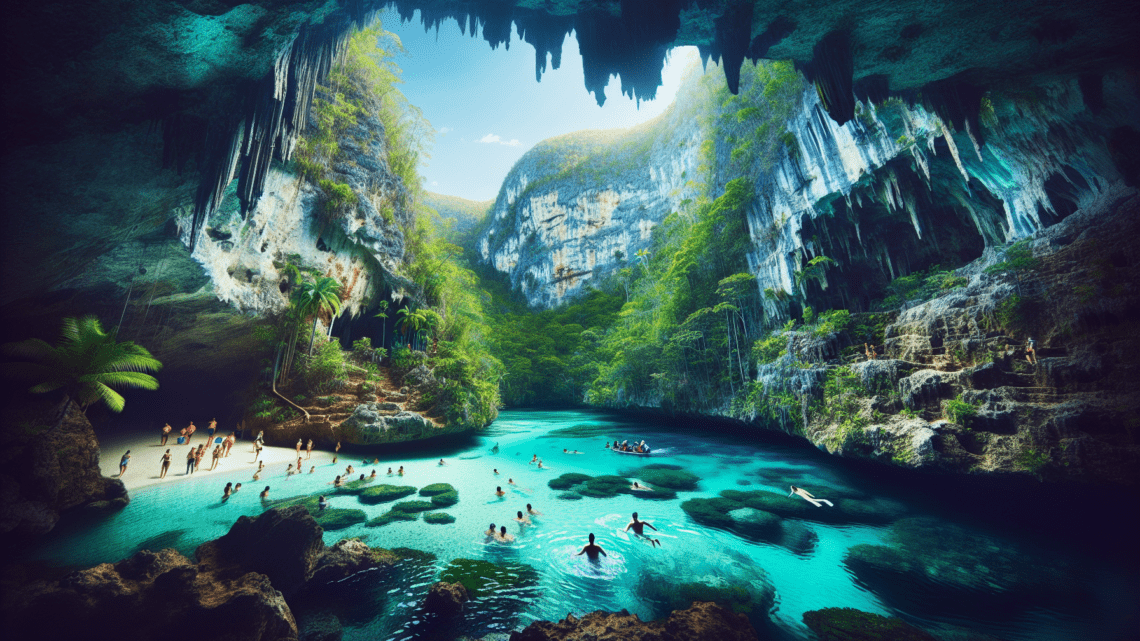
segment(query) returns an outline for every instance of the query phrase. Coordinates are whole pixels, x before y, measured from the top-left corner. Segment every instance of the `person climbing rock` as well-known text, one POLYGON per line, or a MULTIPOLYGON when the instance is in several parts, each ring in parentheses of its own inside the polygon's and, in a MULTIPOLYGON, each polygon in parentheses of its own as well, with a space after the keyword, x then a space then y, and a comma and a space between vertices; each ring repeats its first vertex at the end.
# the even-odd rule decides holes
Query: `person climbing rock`
POLYGON ((1026 357, 1028 362, 1033 365, 1037 366, 1037 358, 1035 348, 1036 340, 1029 336, 1026 343, 1026 357))

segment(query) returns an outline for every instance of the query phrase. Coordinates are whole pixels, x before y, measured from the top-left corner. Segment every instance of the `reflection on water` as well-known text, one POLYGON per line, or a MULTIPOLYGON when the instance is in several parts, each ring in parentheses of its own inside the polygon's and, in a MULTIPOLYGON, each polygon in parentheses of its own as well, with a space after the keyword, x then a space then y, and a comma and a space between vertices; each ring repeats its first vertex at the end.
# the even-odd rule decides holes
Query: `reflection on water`
MULTIPOLYGON (((345 639, 429 639, 510 631, 538 619, 557 620, 571 613, 626 609, 648 620, 689 599, 717 599, 761 624, 769 619, 790 636, 808 638, 802 613, 825 607, 847 607, 905 618, 934 630, 969 630, 1008 639, 1109 639, 1127 636, 1138 595, 1135 567, 1113 562, 1112 550, 1077 542, 1066 529, 1075 518, 1060 512, 1031 526, 1018 501, 1004 503, 981 492, 959 500, 954 480, 891 476, 878 468, 858 469, 794 442, 749 442, 744 435, 720 436, 586 411, 508 411, 484 433, 466 443, 366 454, 381 458, 377 468, 405 465, 404 477, 378 481, 422 487, 435 482, 452 483, 459 491, 460 503, 442 510, 457 519, 450 525, 430 525, 420 519, 373 528, 357 525, 324 535, 327 544, 354 535, 377 547, 409 547, 437 555, 435 561, 402 562, 395 573, 368 572, 333 586, 320 597, 295 605, 299 617, 328 612, 342 620, 345 639), (671 464, 700 478, 697 490, 676 489, 677 499, 652 500, 633 494, 563 501, 546 483, 568 471, 596 477, 621 472, 632 478, 640 465, 671 464), (508 570, 493 570, 484 579, 489 587, 469 605, 461 623, 438 621, 420 608, 428 589, 455 559, 469 559, 505 568, 527 565, 535 571, 522 581, 508 570), (742 500, 697 521, 680 507, 686 500, 715 498, 728 489, 742 500), (650 458, 626 456, 604 449, 614 440, 647 440, 655 452, 650 458), (804 487, 839 507, 819 508, 787 498, 789 484, 804 487), (663 544, 659 549, 625 529, 634 511, 658 529, 645 531, 663 544), (595 562, 577 554, 592 532, 608 555, 595 562), (511 544, 488 542, 483 533, 492 521, 517 537, 511 544), (543 514, 524 527, 512 520, 529 503, 543 514), (749 528, 771 527, 778 533, 745 537, 749 528), (548 470, 530 464, 536 454, 548 470)), ((114 562, 144 548, 174 547, 188 554, 199 544, 223 534, 238 516, 262 512, 256 492, 242 493, 224 502, 218 499, 226 481, 249 483, 248 473, 148 487, 135 493, 127 509, 99 521, 66 521, 35 551, 34 558, 57 565, 114 562)), ((262 479, 275 499, 329 491, 328 483, 344 466, 331 464, 331 453, 313 453, 317 474, 286 478, 284 469, 267 469, 262 479)), ((391 509, 391 502, 367 506, 354 496, 331 495, 331 507, 365 510, 369 520, 391 509)))

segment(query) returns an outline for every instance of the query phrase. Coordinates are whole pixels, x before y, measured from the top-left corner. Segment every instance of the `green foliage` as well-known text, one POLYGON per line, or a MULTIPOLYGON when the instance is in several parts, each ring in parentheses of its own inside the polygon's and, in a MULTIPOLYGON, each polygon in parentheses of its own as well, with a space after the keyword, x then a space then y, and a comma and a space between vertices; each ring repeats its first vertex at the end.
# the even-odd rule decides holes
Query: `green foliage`
POLYGON ((846 330, 850 326, 852 321, 850 312, 846 310, 842 309, 840 310, 829 310, 820 315, 818 322, 810 329, 815 336, 824 337, 846 330))
POLYGON ((423 515, 423 520, 430 524, 447 524, 454 523, 456 519, 455 517, 449 514, 441 512, 430 512, 423 515))
POLYGON ((156 390, 159 382, 148 372, 157 372, 163 366, 146 349, 130 341, 119 342, 115 333, 105 332, 96 316, 87 316, 80 318, 64 318, 60 336, 54 346, 40 339, 30 339, 14 343, 6 343, 0 349, 5 355, 21 361, 4 364, 4 373, 10 377, 34 384, 28 390, 33 393, 63 392, 69 400, 84 409, 95 403, 104 403, 112 412, 122 412, 126 400, 115 389, 130 388, 156 390))
POLYGON ((862 408, 861 399, 867 395, 858 374, 849 367, 845 366, 829 370, 823 386, 823 404, 819 411, 827 423, 836 425, 835 432, 826 440, 828 447, 833 451, 865 448, 869 443, 863 430, 869 422, 859 414, 862 408))
POLYGON ((496 564, 488 561, 458 558, 450 562, 440 574, 439 581, 462 584, 472 598, 489 595, 505 590, 513 590, 534 585, 538 580, 538 573, 530 566, 512 563, 496 564))
POLYGON ((393 501, 416 493, 416 488, 409 486, 379 485, 363 490, 359 495, 359 501, 366 504, 374 504, 393 501))
POLYGON ((445 483, 434 483, 420 489, 419 494, 428 497, 449 492, 457 491, 451 484, 445 483))
POLYGON ((1015 276, 1019 282, 1023 274, 1037 268, 1040 261, 1034 256, 1028 238, 1015 243, 1004 251, 1004 260, 986 268, 985 272, 990 274, 1011 275, 1015 276))
POLYGON ((1040 452, 1032 448, 1028 448, 1021 451, 1014 460, 1015 464, 1018 468, 1034 474, 1038 474, 1051 462, 1047 452, 1040 452))
POLYGON ((887 286, 888 296, 876 306, 882 310, 896 310, 905 303, 916 300, 922 302, 930 300, 949 290, 967 285, 968 279, 961 276, 955 276, 952 271, 942 270, 937 264, 924 271, 920 271, 894 280, 887 286))
POLYGON ((1002 328, 1015 331, 1026 329, 1028 322, 1026 311, 1027 303, 1021 296, 1016 295, 1012 295, 997 304, 994 313, 994 318, 1002 328))
POLYGON ((340 389, 347 383, 348 375, 347 365, 344 355, 337 342, 331 341, 321 345, 313 355, 302 359, 301 370, 302 378, 306 387, 311 394, 323 394, 340 389))
POLYGON ((787 348, 788 338, 780 331, 776 331, 771 333, 765 338, 754 343, 752 350, 752 355, 758 365, 770 363, 775 361, 787 353, 787 348))
POLYGON ((963 401, 960 396, 956 399, 946 401, 945 414, 948 420, 965 427, 968 421, 976 415, 980 406, 963 401))

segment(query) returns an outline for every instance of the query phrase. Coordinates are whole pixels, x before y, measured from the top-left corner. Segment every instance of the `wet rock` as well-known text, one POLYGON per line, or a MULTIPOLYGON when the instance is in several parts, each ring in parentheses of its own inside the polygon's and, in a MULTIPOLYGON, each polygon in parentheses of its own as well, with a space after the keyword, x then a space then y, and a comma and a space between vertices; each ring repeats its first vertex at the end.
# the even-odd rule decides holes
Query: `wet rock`
POLYGON ((297 638, 296 624, 285 600, 264 575, 251 572, 216 572, 198 565, 173 550, 156 552, 143 551, 117 564, 104 564, 72 574, 57 582, 34 584, 25 588, 5 613, 5 629, 31 635, 39 639, 116 638, 130 641, 161 638, 176 641, 190 641, 206 635, 218 639, 278 641, 297 638))
POLYGON ((544 621, 534 622, 521 631, 512 633, 509 641, 702 641, 713 639, 720 641, 758 641, 757 633, 744 615, 734 613, 713 603, 696 603, 684 610, 673 611, 665 621, 642 622, 638 617, 623 610, 616 613, 597 611, 578 618, 571 615, 556 623, 544 621))
POLYGON ((868 613, 851 608, 827 608, 803 613, 803 619, 808 628, 817 634, 821 641, 936 641, 936 637, 897 618, 868 613))
POLYGON ((243 516, 238 519, 226 535, 202 545, 195 551, 199 561, 205 566, 219 569, 236 567, 244 571, 258 572, 269 577, 275 587, 287 595, 295 593, 310 576, 325 548, 322 539, 322 529, 304 506, 293 506, 281 509, 272 509, 255 518, 243 516))
POLYGON ((341 641, 343 634, 343 628, 340 619, 334 614, 327 612, 318 612, 298 617, 299 641, 341 641))
POLYGON ((390 551, 369 546, 358 539, 345 539, 328 548, 318 557, 305 588, 309 590, 322 585, 342 580, 360 572, 376 568, 389 569, 400 559, 398 555, 390 551))
POLYGON ((365 445, 400 442, 428 438, 462 432, 472 428, 457 426, 440 427, 419 413, 404 411, 395 403, 364 403, 357 406, 351 415, 336 428, 337 438, 346 443, 365 445), (394 410, 398 412, 394 415, 381 415, 394 410))
POLYGON ((468 591, 462 583, 448 583, 440 581, 432 585, 424 602, 424 608, 429 612, 446 617, 458 615, 463 611, 464 605, 469 599, 468 591))

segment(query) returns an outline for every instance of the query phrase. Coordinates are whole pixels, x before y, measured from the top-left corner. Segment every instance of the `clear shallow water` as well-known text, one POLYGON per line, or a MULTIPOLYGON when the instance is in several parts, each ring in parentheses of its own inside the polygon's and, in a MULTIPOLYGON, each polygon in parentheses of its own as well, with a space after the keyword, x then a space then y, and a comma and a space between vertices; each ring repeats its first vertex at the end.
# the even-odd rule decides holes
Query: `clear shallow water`
MULTIPOLYGON (((901 500, 911 509, 907 516, 937 516, 981 535, 1007 529, 1016 518, 997 502, 976 514, 948 509, 924 488, 850 466, 797 443, 745 442, 731 435, 697 435, 652 421, 636 421, 598 411, 506 411, 486 432, 461 444, 444 444, 389 456, 370 451, 381 463, 364 465, 349 452, 334 466, 328 453, 313 453, 318 472, 285 479, 283 463, 254 483, 248 471, 139 489, 123 512, 99 521, 63 523, 31 557, 53 565, 84 566, 119 560, 142 548, 176 547, 188 554, 199 544, 224 534, 238 516, 260 514, 259 491, 268 484, 274 499, 320 492, 351 461, 360 473, 376 469, 381 482, 419 487, 442 481, 459 489, 460 503, 444 510, 457 518, 454 524, 432 525, 419 520, 372 528, 361 525, 325 534, 326 544, 356 535, 375 547, 410 547, 438 555, 436 564, 399 573, 396 579, 365 575, 347 583, 328 602, 345 624, 345 639, 429 637, 430 627, 416 607, 442 567, 459 557, 529 565, 538 572, 538 586, 508 590, 470 607, 461 633, 478 634, 521 627, 534 620, 624 608, 646 619, 656 617, 655 608, 637 593, 647 569, 683 582, 740 584, 767 579, 777 593, 770 616, 776 629, 793 638, 811 636, 801 622, 803 612, 826 607, 847 607, 906 618, 932 627, 958 626, 1008 639, 1121 639, 1136 631, 1137 578, 1135 562, 1079 555, 1082 545, 1064 545, 1043 535, 1032 542, 1049 551, 1040 558, 1074 568, 1071 598, 1042 600, 1026 594, 987 608, 988 594, 956 604, 910 603, 906 584, 882 596, 859 582, 841 562, 851 545, 884 543, 890 525, 836 525, 802 521, 818 537, 814 546, 800 553, 695 523, 679 506, 687 498, 711 497, 723 490, 770 490, 787 495, 787 477, 795 475, 820 498, 840 489, 901 500), (679 492, 676 500, 647 500, 626 495, 603 499, 560 500, 546 482, 565 472, 609 474, 649 463, 677 463, 702 478, 697 492, 679 492), (650 458, 616 455, 604 449, 605 442, 645 437, 656 453, 650 458), (659 529, 660 549, 622 531, 634 511, 659 529), (575 555, 591 531, 609 555, 597 564, 575 555), (486 542, 482 533, 492 521, 518 537, 512 546, 486 542), (525 529, 511 519, 529 503, 544 514, 525 529), (219 497, 227 481, 244 483, 242 491, 224 504, 219 497), (386 477, 386 469, 405 466, 405 477, 386 477), (536 453, 549 470, 528 464, 536 453), (496 485, 507 489, 507 497, 495 497, 496 485), (585 454, 563 454, 563 447, 585 454)), ((365 510, 370 518, 389 510, 390 504, 363 505, 353 496, 332 496, 330 506, 365 510)), ((244 443, 234 453, 245 456, 244 443)), ((977 568, 950 568, 969 573, 977 568)))

